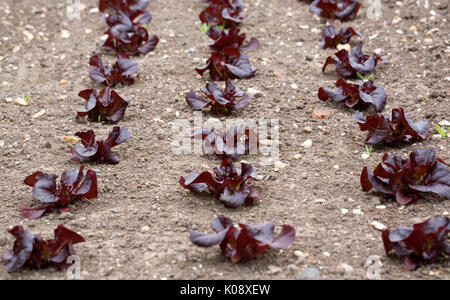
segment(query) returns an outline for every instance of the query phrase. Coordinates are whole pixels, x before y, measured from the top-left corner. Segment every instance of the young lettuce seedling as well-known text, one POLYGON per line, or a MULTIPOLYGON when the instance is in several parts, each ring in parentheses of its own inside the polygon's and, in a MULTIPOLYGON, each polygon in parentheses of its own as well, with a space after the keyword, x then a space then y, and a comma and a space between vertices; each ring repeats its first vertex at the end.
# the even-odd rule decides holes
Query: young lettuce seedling
POLYGON ((439 125, 435 125, 435 127, 436 131, 440 134, 443 139, 447 137, 447 136, 450 132, 449 129, 445 129, 440 127, 439 125))
POLYGON ((373 152, 373 147, 368 147, 370 146, 365 145, 365 150, 368 157, 370 157, 372 152, 373 152))
POLYGON ((103 119, 102 121, 102 116, 100 115, 99 114, 97 122, 100 124, 105 124, 106 123, 103 119))
POLYGON ((205 34, 208 32, 211 27, 209 24, 205 23, 203 23, 201 27, 202 32, 205 34))
POLYGON ((30 98, 30 95, 27 93, 23 94, 22 93, 21 98, 27 103, 28 103, 30 98))
POLYGON ((30 98, 30 95, 27 93, 22 96, 25 101, 28 102, 30 98))
POLYGON ((365 76, 360 73, 361 72, 356 72, 357 78, 358 76, 361 80, 366 81, 367 81, 373 78, 374 77, 374 73, 372 73, 370 74, 365 76))
POLYGON ((365 152, 360 156, 364 159, 368 159, 371 155, 371 154, 373 151, 373 147, 369 147, 368 145, 365 145, 365 152))

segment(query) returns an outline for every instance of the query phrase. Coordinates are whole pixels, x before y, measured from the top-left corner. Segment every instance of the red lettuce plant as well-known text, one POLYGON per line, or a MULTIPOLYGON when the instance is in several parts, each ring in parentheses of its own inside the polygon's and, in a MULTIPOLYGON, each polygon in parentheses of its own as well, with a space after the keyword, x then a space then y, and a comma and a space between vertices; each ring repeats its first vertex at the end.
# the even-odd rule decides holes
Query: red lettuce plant
POLYGON ((404 258, 404 268, 407 270, 413 270, 423 265, 436 262, 439 256, 443 254, 450 256, 450 244, 446 242, 446 238, 450 230, 450 219, 446 217, 445 218, 435 217, 420 223, 414 224, 413 227, 398 227, 393 231, 385 230, 382 234, 383 243, 387 254, 393 251, 399 256, 404 258))
POLYGON ((191 242, 200 247, 211 247, 219 244, 223 255, 229 258, 233 263, 244 262, 249 260, 259 255, 269 248, 273 248, 278 249, 285 248, 292 244, 295 238, 296 229, 288 225, 283 225, 281 232, 277 237, 274 237, 274 230, 275 224, 272 222, 256 226, 251 225, 239 222, 240 230, 234 226, 232 220, 224 216, 220 216, 212 220, 211 227, 217 234, 206 234, 191 230, 190 237, 191 242))
POLYGON ((200 110, 209 106, 217 114, 221 116, 224 115, 229 115, 234 110, 243 108, 249 105, 251 101, 251 97, 247 94, 241 91, 240 88, 234 85, 232 81, 228 79, 224 90, 213 82, 207 83, 205 87, 201 88, 201 90, 211 101, 207 101, 199 96, 193 91, 191 91, 187 94, 186 99, 187 103, 195 110, 200 110))
POLYGON ((248 56, 244 53, 234 48, 227 47, 223 48, 223 53, 212 52, 211 57, 206 61, 205 65, 195 69, 202 76, 208 69, 212 81, 223 81, 229 79, 248 79, 253 77, 256 71, 251 65, 248 56))
POLYGON ((249 164, 241 163, 241 168, 235 168, 231 158, 227 158, 222 161, 221 166, 213 169, 214 175, 206 171, 200 174, 193 172, 186 177, 181 177, 179 182, 181 186, 197 194, 200 194, 205 191, 208 190, 211 196, 215 197, 219 201, 223 203, 226 207, 235 208, 245 205, 249 205, 253 204, 255 200, 259 199, 259 194, 255 188, 246 186, 246 181, 249 179, 256 179, 257 175, 253 171, 253 167, 249 164))
POLYGON ((135 22, 133 20, 133 15, 130 15, 124 12, 121 12, 117 15, 109 16, 106 21, 110 28, 104 33, 108 36, 103 42, 98 45, 94 52, 96 52, 101 48, 105 47, 113 50, 117 53, 127 54, 128 55, 133 56, 141 54, 146 54, 154 50, 159 42, 159 38, 155 35, 150 37, 146 28, 147 24, 151 19, 151 15, 144 15, 135 22))
POLYGON ((377 56, 372 56, 366 55, 362 53, 362 43, 360 42, 357 46, 351 49, 350 54, 347 50, 343 49, 335 53, 337 59, 330 56, 326 59, 321 72, 325 72, 327 66, 331 64, 336 65, 336 71, 339 76, 345 78, 353 78, 370 79, 373 75, 373 71, 377 64, 377 61, 382 60, 382 58, 377 56))
POLYGON ((80 92, 78 96, 86 100, 87 102, 84 109, 77 112, 77 119, 85 117, 94 122, 106 122, 115 123, 121 120, 124 116, 127 107, 129 103, 115 92, 108 87, 106 87, 97 94, 97 91, 93 89, 87 89, 80 92))
POLYGON ((411 142, 415 140, 424 140, 428 137, 429 123, 425 120, 421 120, 416 123, 413 122, 404 111, 403 108, 394 108, 392 111, 392 116, 376 114, 368 116, 365 119, 360 112, 356 111, 353 116, 353 120, 357 121, 362 131, 368 131, 366 142, 370 144, 377 144, 383 142, 389 144, 400 142, 411 142))
POLYGON ((333 25, 329 25, 324 27, 322 31, 322 38, 319 44, 319 48, 323 49, 330 48, 334 49, 340 44, 344 44, 349 43, 350 39, 354 36, 358 36, 363 38, 362 34, 356 31, 351 27, 341 28, 338 32, 333 25))
POLYGON ((229 47, 237 49, 241 51, 253 50, 257 50, 259 47, 259 41, 255 38, 251 38, 249 44, 243 45, 246 38, 246 33, 239 34, 240 29, 236 27, 233 27, 227 30, 226 29, 222 30, 214 26, 209 29, 207 33, 209 37, 214 41, 208 45, 212 48, 212 50, 215 52, 223 53, 224 48, 229 47))
POLYGON ((430 192, 441 196, 446 199, 450 199, 450 171, 446 164, 440 159, 435 157, 435 151, 431 149, 419 149, 413 151, 407 160, 404 160, 400 157, 387 154, 383 156, 382 163, 377 166, 373 172, 364 166, 361 176, 361 185, 363 191, 368 192, 373 188, 384 194, 395 196, 398 203, 402 205, 406 205, 415 200, 422 199, 421 193, 430 192))
POLYGON ((116 164, 120 162, 119 157, 110 149, 128 140, 131 136, 130 132, 126 128, 122 128, 115 126, 106 140, 100 141, 95 141, 95 134, 93 130, 89 130, 85 132, 77 132, 75 135, 81 138, 81 143, 71 148, 69 156, 69 160, 77 163, 88 161, 102 163, 111 163, 116 164))
POLYGON ((340 78, 335 84, 337 88, 335 91, 330 90, 320 87, 318 93, 318 98, 323 101, 331 100, 344 103, 347 107, 354 108, 366 108, 371 105, 372 105, 377 112, 381 112, 384 108, 386 104, 386 98, 387 100, 386 92, 383 88, 371 80, 367 81, 360 81, 356 84, 347 83, 344 79, 340 78))
POLYGON ((228 28, 235 27, 241 23, 248 15, 243 13, 243 4, 242 0, 207 0, 208 6, 200 12, 199 18, 203 24, 205 23, 211 26, 215 26, 219 25, 228 28))
POLYGON ((60 184, 55 183, 57 176, 54 174, 49 174, 38 171, 25 178, 24 183, 33 188, 33 196, 40 201, 47 205, 34 209, 26 208, 22 208, 22 211, 25 217, 29 219, 36 219, 42 216, 47 211, 51 212, 57 209, 61 212, 65 212, 69 211, 68 205, 76 199, 93 199, 97 197, 97 177, 95 171, 91 170, 86 171, 86 177, 83 172, 85 166, 81 166, 79 170, 68 170, 61 174, 60 184))
POLYGON ((326 19, 338 19, 342 21, 346 21, 355 19, 358 12, 362 4, 357 0, 314 0, 311 4, 309 9, 311 13, 317 15, 326 19))
POLYGON ((223 159, 229 157, 235 160, 239 158, 241 155, 248 154, 253 150, 257 151, 259 145, 257 133, 253 130, 245 125, 238 125, 230 128, 224 132, 218 130, 202 129, 196 129, 191 133, 190 137, 194 139, 200 139, 204 142, 203 147, 205 154, 215 154, 223 159))
POLYGON ((4 251, 1 258, 6 262, 6 272, 13 272, 25 266, 40 269, 54 264, 59 271, 69 268, 74 263, 68 263, 67 259, 74 254, 73 245, 80 243, 85 242, 84 238, 76 233, 66 228, 60 224, 54 231, 54 240, 43 240, 40 236, 32 234, 24 229, 22 226, 17 226, 9 231, 16 239, 14 243, 12 251, 8 250, 4 251))
POLYGON ((138 65, 136 61, 132 60, 125 54, 118 54, 116 63, 111 67, 104 66, 102 62, 101 57, 97 55, 92 56, 90 60, 90 64, 92 67, 89 74, 90 78, 95 82, 109 86, 114 86, 119 83, 127 86, 133 84, 138 69, 138 65))
POLYGON ((146 9, 149 4, 149 0, 99 0, 99 11, 104 12, 108 10, 112 10, 118 13, 122 12, 132 16, 131 20, 133 20, 140 15, 146 13, 146 9))

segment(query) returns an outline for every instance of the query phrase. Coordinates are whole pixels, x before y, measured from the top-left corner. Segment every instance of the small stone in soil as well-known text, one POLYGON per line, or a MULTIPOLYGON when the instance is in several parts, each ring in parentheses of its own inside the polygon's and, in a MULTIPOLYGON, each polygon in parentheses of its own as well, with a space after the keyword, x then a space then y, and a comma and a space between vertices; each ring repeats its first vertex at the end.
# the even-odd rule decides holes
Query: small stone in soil
POLYGON ((320 108, 318 109, 314 109, 311 116, 314 118, 319 119, 325 119, 330 117, 332 113, 333 112, 329 109, 325 108, 320 108))
POLYGON ((340 274, 345 275, 343 274, 348 274, 352 273, 354 269, 353 268, 353 267, 345 263, 340 263, 337 268, 337 270, 340 274))
POLYGON ((373 221, 372 223, 371 221, 371 224, 374 228, 378 230, 383 231, 387 229, 388 229, 385 225, 377 221, 373 221))
POLYGON ((65 39, 69 38, 70 36, 70 32, 67 30, 63 29, 62 31, 61 29, 61 37, 65 39))
POLYGON ((349 51, 351 51, 351 46, 348 44, 340 44, 336 46, 337 50, 344 50, 342 49, 349 51))
POLYGON ((294 154, 294 159, 299 160, 303 157, 302 156, 301 154, 296 154, 295 156, 294 154))
POLYGON ((311 148, 312 146, 312 141, 313 140, 309 139, 305 141, 301 146, 304 148, 311 148))
POLYGON ((280 161, 276 161, 274 164, 274 170, 277 171, 278 171, 285 168, 287 165, 280 161))
POLYGON ((436 135, 432 135, 432 140, 438 140, 442 139, 442 136, 439 134, 434 134, 436 135))
POLYGON ((258 98, 263 97, 264 97, 264 93, 256 89, 252 88, 248 88, 247 93, 250 97, 258 98))
POLYGON ((353 214, 358 215, 362 215, 363 214, 361 210, 362 209, 353 209, 352 213, 353 211, 353 214))
POLYGON ((276 274, 281 272, 283 270, 280 267, 272 265, 269 265, 268 267, 268 271, 266 273, 270 275, 276 274))
POLYGON ((294 250, 294 255, 300 260, 298 261, 303 261, 308 255, 301 251, 297 250, 295 252, 294 250))
POLYGON ((318 269, 313 267, 308 267, 299 274, 299 278, 302 279, 317 279, 320 277, 320 273, 318 269))

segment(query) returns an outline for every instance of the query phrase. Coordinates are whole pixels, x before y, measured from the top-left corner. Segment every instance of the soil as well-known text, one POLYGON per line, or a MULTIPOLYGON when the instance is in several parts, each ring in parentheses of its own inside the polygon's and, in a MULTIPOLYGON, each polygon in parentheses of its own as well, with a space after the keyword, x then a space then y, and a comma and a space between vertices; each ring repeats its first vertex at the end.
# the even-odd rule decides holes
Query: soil
MULTIPOLYGON (((308 6, 295 0, 245 0, 250 17, 240 26, 248 36, 258 38, 262 48, 248 53, 253 65, 258 68, 257 77, 237 83, 244 91, 251 87, 260 90, 264 95, 253 100, 251 106, 234 114, 234 118, 280 119, 280 160, 288 166, 280 170, 258 164, 260 156, 244 156, 264 179, 250 183, 260 190, 261 199, 257 205, 233 210, 225 208, 208 197, 189 195, 178 184, 179 178, 193 170, 200 171, 220 164, 219 160, 209 156, 173 154, 171 150, 172 135, 170 122, 176 119, 192 119, 194 114, 183 99, 190 89, 197 90, 207 82, 193 71, 210 54, 197 17, 204 5, 201 1, 179 0, 152 0, 149 9, 154 16, 148 30, 160 36, 161 41, 155 52, 138 58, 140 80, 134 85, 115 89, 131 102, 125 118, 118 124, 131 130, 132 140, 114 149, 122 161, 117 165, 86 165, 98 171, 99 196, 96 200, 75 202, 67 214, 51 213, 37 220, 26 220, 20 213, 20 207, 37 207, 30 188, 22 183, 26 176, 37 170, 58 174, 79 166, 67 160, 68 151, 72 144, 63 140, 63 136, 72 136, 78 131, 94 129, 99 137, 105 137, 113 126, 75 121, 75 113, 86 103, 76 95, 81 89, 101 87, 90 81, 88 60, 106 27, 99 14, 91 11, 98 3, 93 0, 82 0, 81 19, 69 19, 64 13, 63 0, 37 0, 32 2, 4 0, 0 6, 0 150, 1 194, 0 249, 10 249, 14 240, 6 231, 17 224, 48 239, 53 236, 53 229, 61 223, 85 236, 88 242, 74 246, 81 259, 81 279, 297 279, 306 267, 318 268, 321 279, 365 279, 368 268, 365 264, 369 256, 376 255, 382 260, 381 279, 445 279, 450 277, 449 259, 409 272, 404 270, 400 259, 385 256, 380 232, 370 224, 376 220, 391 228, 401 225, 408 226, 434 216, 447 215, 450 209, 449 202, 441 198, 427 195, 424 199, 406 207, 400 207, 393 199, 377 193, 363 193, 358 179, 364 165, 374 168, 385 152, 406 157, 414 148, 432 147, 444 161, 450 161, 450 139, 430 138, 423 142, 399 147, 377 147, 366 161, 361 156, 364 151, 363 135, 351 117, 353 111, 330 102, 322 102, 316 97, 319 86, 332 88, 337 78, 333 72, 321 73, 321 65, 334 50, 318 50, 322 22, 308 12, 308 6), (208 232, 211 219, 221 214, 253 224, 275 221, 277 225, 290 224, 297 229, 297 238, 293 245, 283 250, 271 250, 244 264, 233 264, 221 256, 218 247, 203 249, 192 245, 188 239, 190 229, 208 232), (331 109, 331 116, 321 120, 311 117, 313 109, 331 109), (30 103, 27 107, 14 104, 14 99, 25 93, 30 94, 30 103), (304 150, 301 146, 306 139, 312 139, 312 147, 304 150), (339 266, 343 262, 354 268, 344 273, 339 266), (30 116, 44 109, 46 114, 33 120, 30 116), (61 30, 69 30, 70 38, 62 38, 61 30), (304 133, 304 127, 312 127, 312 133, 304 133), (26 33, 34 35, 32 40, 27 40, 26 33), (60 80, 66 80, 69 84, 59 85, 60 80)), ((375 22, 366 17, 367 3, 363 6, 356 20, 346 23, 365 34, 364 52, 384 55, 389 63, 379 63, 374 80, 386 89, 388 96, 387 114, 394 107, 402 106, 414 120, 425 118, 434 123, 450 119, 449 80, 449 27, 447 21, 450 11, 448 5, 434 1, 429 9, 422 9, 414 0, 399 6, 393 1, 382 1, 383 18, 375 22), (401 22, 393 22, 395 16, 401 17, 401 22)), ((52 269, 38 270, 23 269, 8 275, 2 266, 0 279, 64 279, 67 275, 52 269)), ((437 133, 430 129, 430 136, 437 133)))

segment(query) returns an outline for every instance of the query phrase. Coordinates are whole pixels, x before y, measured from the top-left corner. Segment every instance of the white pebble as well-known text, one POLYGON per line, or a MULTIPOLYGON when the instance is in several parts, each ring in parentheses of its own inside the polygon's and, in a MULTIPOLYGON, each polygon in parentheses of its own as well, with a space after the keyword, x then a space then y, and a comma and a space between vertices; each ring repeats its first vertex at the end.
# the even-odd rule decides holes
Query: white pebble
POLYGON ((362 209, 353 209, 352 213, 353 211, 353 214, 358 215, 362 215, 363 214, 361 210, 362 209))
POLYGON ((386 230, 388 228, 385 225, 377 221, 373 221, 372 223, 371 221, 371 225, 376 229, 382 231, 386 230))
POLYGON ((304 148, 310 148, 312 147, 312 143, 313 143, 311 139, 307 139, 301 146, 304 148))

